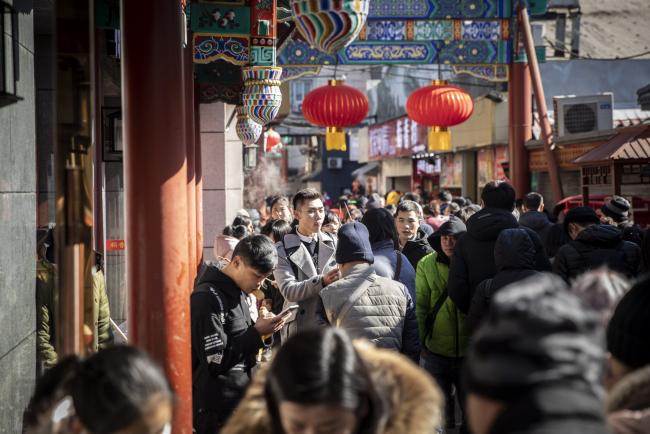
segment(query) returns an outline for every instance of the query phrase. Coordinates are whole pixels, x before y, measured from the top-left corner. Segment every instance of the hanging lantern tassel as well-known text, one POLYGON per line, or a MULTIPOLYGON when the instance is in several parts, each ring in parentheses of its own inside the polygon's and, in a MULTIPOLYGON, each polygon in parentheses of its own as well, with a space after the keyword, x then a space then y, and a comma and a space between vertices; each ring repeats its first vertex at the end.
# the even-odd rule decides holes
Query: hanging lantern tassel
POLYGON ((428 137, 428 152, 443 152, 452 150, 451 134, 447 127, 441 127, 436 126, 429 128, 428 137))
POLYGON ((347 151, 346 140, 346 135, 343 129, 338 127, 326 127, 326 151, 347 151))

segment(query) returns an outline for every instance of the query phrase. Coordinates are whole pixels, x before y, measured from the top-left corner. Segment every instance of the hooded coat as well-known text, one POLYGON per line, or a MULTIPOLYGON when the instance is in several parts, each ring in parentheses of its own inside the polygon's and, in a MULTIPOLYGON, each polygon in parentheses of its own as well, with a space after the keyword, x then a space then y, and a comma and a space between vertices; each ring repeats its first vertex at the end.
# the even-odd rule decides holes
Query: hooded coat
MULTIPOLYGON (((442 394, 431 378, 405 357, 392 351, 377 348, 362 341, 355 341, 354 345, 366 367, 375 390, 384 404, 384 413, 387 418, 386 426, 380 434, 436 434, 441 425, 443 401, 442 394)), ((272 434, 272 426, 265 397, 266 375, 266 368, 259 371, 241 403, 220 433, 222 434, 272 434)))
MULTIPOLYGON (((449 278, 449 296, 463 313, 467 314, 476 286, 484 280, 494 276, 497 270, 494 258, 494 247, 497 239, 502 230, 515 228, 519 226, 517 220, 508 210, 495 208, 484 208, 469 219, 467 223, 467 233, 458 240, 451 263, 449 278)), ((541 241, 535 232, 526 228, 535 246, 535 269, 539 271, 550 270, 550 264, 543 248, 541 241)))
POLYGON ((415 300, 415 296, 416 292, 415 287, 415 270, 406 256, 398 250, 396 250, 392 240, 384 240, 373 243, 371 246, 375 261, 372 265, 377 275, 398 281, 406 286, 412 299, 415 300), (399 271, 399 276, 397 276, 397 269, 398 253, 401 257, 401 267, 399 271))
POLYGON ((621 379, 614 387, 609 395, 607 406, 609 428, 615 434, 650 434, 650 365, 630 373, 621 379))
POLYGON ((533 230, 536 232, 542 242, 543 245, 546 246, 546 237, 549 231, 553 224, 549 219, 546 213, 532 210, 524 213, 520 216, 519 221, 520 226, 524 226, 533 230))
POLYGON ((452 216, 448 221, 443 224, 436 233, 429 238, 429 242, 435 251, 424 257, 418 264, 416 275, 416 311, 421 339, 429 352, 442 356, 458 358, 463 357, 467 343, 468 336, 465 330, 465 315, 459 311, 454 302, 448 297, 447 286, 449 267, 449 257, 442 251, 440 239, 442 235, 449 235, 457 237, 466 232, 466 226, 461 220, 452 216), (446 298, 436 314, 432 324, 427 324, 427 317, 433 314, 432 310, 436 305, 441 296, 446 298))
POLYGON ((402 253, 407 257, 414 269, 416 269, 419 261, 425 256, 433 251, 427 240, 427 233, 421 228, 419 228, 416 237, 412 240, 407 241, 402 249, 402 253))
POLYGON ((497 272, 494 278, 487 279, 478 285, 472 299, 466 322, 469 330, 473 333, 487 313, 493 295, 500 289, 510 284, 524 279, 538 273, 535 269, 535 246, 529 234, 524 228, 502 230, 497 240, 494 250, 494 255, 497 272))
POLYGON ((567 282, 585 271, 604 265, 629 277, 636 276, 640 262, 640 248, 635 244, 628 241, 623 241, 621 232, 615 226, 594 224, 581 231, 576 238, 563 246, 557 252, 553 265, 553 271, 562 277, 567 282))

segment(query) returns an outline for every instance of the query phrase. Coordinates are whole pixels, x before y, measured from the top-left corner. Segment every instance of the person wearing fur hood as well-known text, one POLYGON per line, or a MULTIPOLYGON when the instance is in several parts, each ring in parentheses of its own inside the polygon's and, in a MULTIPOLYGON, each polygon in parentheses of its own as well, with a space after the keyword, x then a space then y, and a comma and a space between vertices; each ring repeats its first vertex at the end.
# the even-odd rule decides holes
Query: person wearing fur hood
POLYGON ((607 345, 610 353, 607 383, 608 390, 607 408, 609 429, 615 434, 650 434, 650 345, 648 345, 648 335, 650 331, 650 275, 646 275, 631 288, 618 304, 607 328, 607 345))
POLYGON ((441 425, 444 400, 440 391, 429 376, 404 356, 392 351, 376 348, 366 341, 352 341, 343 330, 332 328, 311 329, 294 336, 283 345, 270 366, 260 369, 242 401, 220 434, 293 434, 299 432, 330 432, 344 434, 435 434, 441 425))

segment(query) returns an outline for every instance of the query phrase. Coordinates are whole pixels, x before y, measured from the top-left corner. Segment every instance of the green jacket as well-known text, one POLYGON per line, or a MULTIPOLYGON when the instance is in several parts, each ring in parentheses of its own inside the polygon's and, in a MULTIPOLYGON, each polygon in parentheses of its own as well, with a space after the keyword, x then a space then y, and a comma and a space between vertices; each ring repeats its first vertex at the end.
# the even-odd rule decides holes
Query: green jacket
POLYGON ((448 265, 438 261, 438 254, 434 251, 420 260, 416 272, 416 315, 418 322, 421 339, 428 351, 446 357, 463 357, 468 343, 468 334, 465 327, 465 315, 460 312, 452 300, 448 297, 439 310, 431 330, 426 330, 426 318, 447 286, 449 270, 448 265))
MULTIPOLYGON (((55 330, 53 297, 55 284, 55 266, 42 258, 37 263, 37 280, 36 291, 37 313, 37 347, 38 359, 47 370, 57 363, 57 355, 55 347, 55 330)), ((103 272, 93 270, 92 275, 93 296, 92 315, 94 323, 93 343, 92 350, 97 351, 106 347, 113 343, 113 335, 110 323, 110 312, 108 298, 106 292, 103 272)))

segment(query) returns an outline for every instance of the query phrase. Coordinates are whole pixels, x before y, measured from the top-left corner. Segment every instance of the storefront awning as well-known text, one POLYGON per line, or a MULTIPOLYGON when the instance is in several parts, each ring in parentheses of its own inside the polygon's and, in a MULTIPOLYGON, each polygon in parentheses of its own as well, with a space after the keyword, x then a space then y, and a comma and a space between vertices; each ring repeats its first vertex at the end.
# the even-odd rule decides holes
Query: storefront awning
POLYGON ((351 173, 354 178, 361 177, 359 176, 371 175, 375 174, 378 170, 379 166, 378 162, 373 161, 366 164, 353 171, 351 173))
POLYGON ((650 157, 650 125, 641 125, 639 126, 621 128, 617 134, 607 142, 578 157, 574 161, 575 164, 596 163, 611 160, 636 160, 647 161, 650 157))

